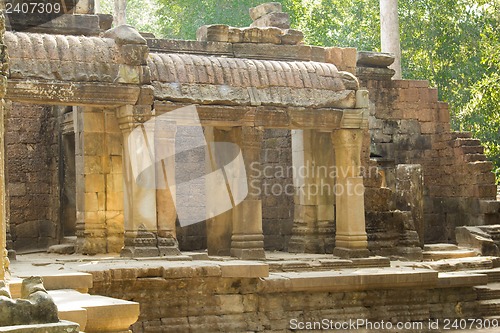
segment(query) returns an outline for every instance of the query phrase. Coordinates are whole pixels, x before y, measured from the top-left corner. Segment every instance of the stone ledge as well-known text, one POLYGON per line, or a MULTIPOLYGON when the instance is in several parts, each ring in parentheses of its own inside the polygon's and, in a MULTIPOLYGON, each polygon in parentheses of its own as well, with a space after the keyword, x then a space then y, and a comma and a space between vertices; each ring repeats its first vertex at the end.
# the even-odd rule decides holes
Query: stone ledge
MULTIPOLYGON (((74 273, 51 274, 37 274, 42 277, 44 286, 46 290, 69 289, 75 289, 85 291, 93 287, 93 282, 92 275, 87 273, 73 272, 74 273)), ((14 278, 9 281, 9 287, 11 294, 13 298, 17 298, 21 297, 21 292, 22 278, 28 277, 29 275, 22 274, 19 278, 14 278)))
POLYGON ((222 277, 233 278, 260 278, 269 276, 269 265, 267 264, 257 262, 245 261, 231 261, 229 262, 220 263, 221 275, 222 277))
POLYGON ((287 30, 287 34, 283 35, 281 39, 285 40, 282 45, 266 43, 265 44, 247 43, 242 42, 238 43, 207 41, 182 40, 164 39, 147 39, 147 43, 151 53, 183 53, 199 55, 220 56, 252 59, 300 61, 313 61, 334 64, 338 69, 355 74, 356 70, 356 57, 357 53, 355 48, 325 47, 312 46, 299 44, 294 46, 288 39, 296 38, 293 30, 287 30))
POLYGON ((342 292, 381 289, 389 289, 415 287, 424 288, 435 288, 438 282, 438 272, 430 270, 397 268, 389 269, 369 269, 338 271, 299 272, 279 273, 272 273, 269 278, 264 279, 263 287, 266 292, 315 291, 329 291, 342 292))
POLYGON ((129 326, 136 322, 140 313, 139 303, 116 299, 104 296, 84 294, 71 290, 58 290, 49 292, 60 311, 64 313, 64 310, 73 311, 78 310, 74 307, 79 307, 85 309, 86 313, 86 317, 85 330, 89 332, 122 332, 127 331, 129 326))
POLYGON ((438 287, 443 288, 466 287, 470 287, 480 285, 484 285, 488 283, 488 276, 485 274, 479 274, 458 272, 456 273, 439 273, 438 278, 438 287))

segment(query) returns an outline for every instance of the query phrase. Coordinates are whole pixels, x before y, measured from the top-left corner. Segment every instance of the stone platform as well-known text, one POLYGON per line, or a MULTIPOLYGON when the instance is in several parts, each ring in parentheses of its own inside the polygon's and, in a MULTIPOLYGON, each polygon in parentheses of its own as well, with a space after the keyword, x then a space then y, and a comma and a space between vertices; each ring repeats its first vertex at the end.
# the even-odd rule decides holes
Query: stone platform
MULTIPOLYGON (((496 319, 499 315, 498 283, 500 279, 499 262, 497 257, 468 257, 419 262, 390 261, 382 257, 348 260, 336 258, 331 255, 293 254, 277 252, 266 252, 266 260, 246 261, 225 257, 212 257, 203 252, 189 252, 177 257, 128 259, 111 256, 95 256, 40 254, 20 255, 11 268, 13 276, 21 277, 35 274, 43 276, 49 289, 65 318, 87 325, 100 322, 102 326, 113 317, 136 311, 131 303, 140 305, 138 321, 130 327, 133 332, 291 332, 291 319, 305 322, 326 319, 339 322, 357 319, 400 322, 423 323, 438 319, 496 319), (77 319, 83 315, 82 308, 94 319, 77 319), (106 306, 99 308, 100 302, 106 306)), ((362 327, 354 332, 371 332, 362 327)), ((95 332, 100 330, 92 329, 86 331, 95 332)))

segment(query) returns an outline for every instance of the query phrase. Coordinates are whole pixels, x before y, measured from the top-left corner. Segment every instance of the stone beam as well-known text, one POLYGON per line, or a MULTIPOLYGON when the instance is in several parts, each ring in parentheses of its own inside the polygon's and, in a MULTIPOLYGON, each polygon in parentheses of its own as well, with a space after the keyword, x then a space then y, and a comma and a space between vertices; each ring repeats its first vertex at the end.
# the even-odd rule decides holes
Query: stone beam
MULTIPOLYGON (((328 131, 343 128, 364 128, 367 124, 367 115, 364 109, 359 109, 347 110, 326 108, 318 109, 296 108, 280 108, 263 106, 257 107, 246 106, 236 107, 216 105, 196 105, 200 121, 203 126, 224 127, 242 126, 246 124, 268 128, 307 129, 311 129, 328 131)), ((154 109, 159 113, 168 112, 190 104, 155 101, 154 109)), ((180 126, 200 125, 192 123, 189 119, 184 120, 180 119, 176 122, 180 126)))
POLYGON ((52 82, 33 80, 12 80, 8 80, 7 91, 5 98, 17 102, 39 104, 63 105, 72 106, 76 105, 85 106, 117 107, 124 105, 135 105, 141 93, 141 88, 137 86, 90 83, 52 82))

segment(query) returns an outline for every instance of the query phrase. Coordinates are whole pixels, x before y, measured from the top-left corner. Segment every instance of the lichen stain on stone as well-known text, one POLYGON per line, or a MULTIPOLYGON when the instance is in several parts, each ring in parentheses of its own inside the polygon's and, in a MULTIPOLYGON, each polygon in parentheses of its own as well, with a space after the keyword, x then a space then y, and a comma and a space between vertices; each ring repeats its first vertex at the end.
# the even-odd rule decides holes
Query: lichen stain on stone
POLYGON ((74 83, 70 83, 64 86, 52 85, 40 85, 40 83, 36 81, 26 81, 17 83, 16 88, 21 89, 27 94, 44 97, 50 99, 68 100, 75 96, 77 87, 74 83))

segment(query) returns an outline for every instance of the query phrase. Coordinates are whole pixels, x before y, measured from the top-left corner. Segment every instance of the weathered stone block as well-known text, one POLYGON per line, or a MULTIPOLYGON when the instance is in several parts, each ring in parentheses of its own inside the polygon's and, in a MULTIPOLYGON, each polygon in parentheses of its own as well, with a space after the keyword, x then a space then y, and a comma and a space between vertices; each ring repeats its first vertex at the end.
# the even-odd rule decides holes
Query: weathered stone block
POLYGON ((290 21, 289 14, 287 13, 269 13, 255 20, 254 21, 251 25, 251 27, 275 27, 283 29, 289 29, 290 27, 290 21))
POLYGON ((229 26, 217 24, 218 25, 206 25, 199 27, 196 34, 197 36, 197 40, 200 41, 224 42, 228 42, 229 36, 229 26))
POLYGON ((364 51, 360 51, 357 55, 357 65, 367 67, 378 67, 385 68, 389 66, 393 63, 395 58, 393 54, 385 53, 368 52, 364 51))
POLYGON ((281 3, 275 2, 271 2, 267 3, 264 3, 255 7, 249 8, 249 12, 251 19, 255 21, 255 20, 260 18, 265 15, 272 13, 281 13, 282 11, 282 7, 281 3))
POLYGON ((282 36, 281 37, 281 43, 287 45, 295 45, 299 44, 303 42, 304 36, 302 32, 298 30, 290 29, 288 29, 284 31, 282 36))

